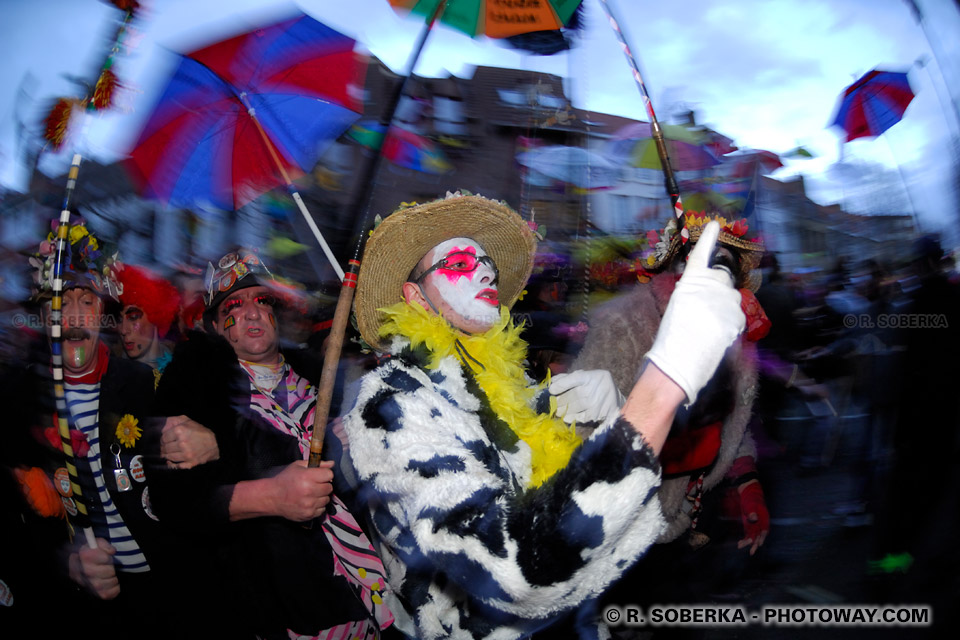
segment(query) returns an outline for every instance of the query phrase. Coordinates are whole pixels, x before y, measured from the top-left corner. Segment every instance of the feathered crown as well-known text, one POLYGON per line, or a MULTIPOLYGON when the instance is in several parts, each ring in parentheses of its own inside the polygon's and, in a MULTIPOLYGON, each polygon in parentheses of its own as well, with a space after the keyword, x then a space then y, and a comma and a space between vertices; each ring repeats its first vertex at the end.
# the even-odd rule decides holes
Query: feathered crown
MULTIPOLYGON (((759 288, 759 280, 754 274, 765 249, 763 242, 759 238, 751 240, 746 238, 749 228, 745 218, 730 220, 718 214, 692 211, 687 211, 684 220, 691 242, 696 242, 699 238, 703 228, 709 222, 715 220, 720 224, 721 230, 717 240, 719 244, 736 250, 740 258, 740 271, 738 282, 754 291, 759 288)), ((661 231, 652 230, 647 232, 648 249, 643 252, 641 261, 644 268, 652 272, 658 272, 671 263, 678 254, 683 244, 678 228, 677 219, 672 217, 661 231)))

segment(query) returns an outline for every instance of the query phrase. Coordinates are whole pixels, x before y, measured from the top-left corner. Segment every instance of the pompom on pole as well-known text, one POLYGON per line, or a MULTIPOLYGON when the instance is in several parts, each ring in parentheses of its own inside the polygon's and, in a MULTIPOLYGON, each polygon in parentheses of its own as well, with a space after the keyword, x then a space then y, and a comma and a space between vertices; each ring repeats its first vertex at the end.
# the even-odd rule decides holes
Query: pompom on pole
POLYGON ((50 145, 54 151, 60 150, 66 140, 70 119, 73 114, 73 109, 78 103, 76 100, 67 98, 59 98, 51 109, 44 121, 44 138, 50 145))
POLYGON ((111 4, 115 6, 119 9, 128 13, 133 13, 140 8, 140 3, 136 0, 106 0, 111 4))
POLYGON ((92 98, 92 105, 94 109, 99 110, 109 109, 112 106, 115 92, 120 85, 117 75, 109 69, 105 69, 101 74, 95 86, 92 98))

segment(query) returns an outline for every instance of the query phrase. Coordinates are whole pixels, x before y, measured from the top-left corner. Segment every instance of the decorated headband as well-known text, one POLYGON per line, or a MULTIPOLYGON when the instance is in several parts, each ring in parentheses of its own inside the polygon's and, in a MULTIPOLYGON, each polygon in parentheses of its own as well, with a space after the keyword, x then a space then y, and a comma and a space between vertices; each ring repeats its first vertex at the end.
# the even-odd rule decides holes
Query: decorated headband
MULTIPOLYGON (((716 220, 721 228, 718 243, 748 252, 763 253, 764 244, 759 239, 751 240, 745 238, 749 228, 745 218, 729 221, 721 215, 690 211, 685 213, 685 226, 689 231, 691 240, 697 240, 703 228, 708 222, 716 220)), ((642 266, 652 270, 659 270, 676 255, 682 244, 678 230, 677 220, 672 217, 661 231, 649 230, 646 237, 649 247, 642 252, 642 266)))
MULTIPOLYGON (((204 295, 204 302, 208 309, 215 307, 229 291, 236 289, 239 282, 249 275, 266 275, 270 281, 274 281, 274 276, 254 252, 246 249, 224 255, 218 262, 216 268, 209 262, 204 280, 206 291, 204 295)), ((252 278, 251 283, 256 282, 258 278, 252 278)))
MULTIPOLYGON (((115 253, 108 256, 104 250, 102 242, 86 228, 85 222, 81 219, 68 226, 67 238, 61 276, 64 281, 64 288, 71 286, 88 287, 99 295, 118 300, 123 288, 117 277, 117 269, 122 268, 115 253)), ((59 220, 52 220, 51 230, 44 241, 40 243, 38 251, 29 258, 29 263, 35 270, 33 275, 35 288, 33 299, 37 301, 44 300, 52 295, 55 276, 56 242, 59 220)))

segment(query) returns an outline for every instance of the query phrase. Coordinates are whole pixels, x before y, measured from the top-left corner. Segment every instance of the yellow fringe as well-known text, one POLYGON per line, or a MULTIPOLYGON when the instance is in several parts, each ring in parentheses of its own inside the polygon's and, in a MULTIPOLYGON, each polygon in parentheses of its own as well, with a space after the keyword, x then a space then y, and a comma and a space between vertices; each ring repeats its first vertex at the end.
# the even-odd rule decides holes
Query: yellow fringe
POLYGON ((506 309, 502 308, 500 320, 487 332, 477 335, 468 335, 456 330, 441 318, 430 314, 420 306, 401 302, 380 310, 389 318, 380 329, 380 336, 401 335, 410 339, 413 347, 424 345, 432 355, 427 368, 435 369, 445 357, 455 356, 472 372, 495 412, 532 451, 532 475, 528 486, 537 487, 567 465, 573 452, 581 443, 573 425, 568 425, 555 416, 555 402, 551 402, 550 414, 538 414, 532 407, 534 396, 549 380, 536 387, 529 387, 525 378, 523 363, 526 357, 527 345, 520 337, 521 328, 515 325, 506 309), (470 357, 460 356, 456 346, 458 339, 470 357))

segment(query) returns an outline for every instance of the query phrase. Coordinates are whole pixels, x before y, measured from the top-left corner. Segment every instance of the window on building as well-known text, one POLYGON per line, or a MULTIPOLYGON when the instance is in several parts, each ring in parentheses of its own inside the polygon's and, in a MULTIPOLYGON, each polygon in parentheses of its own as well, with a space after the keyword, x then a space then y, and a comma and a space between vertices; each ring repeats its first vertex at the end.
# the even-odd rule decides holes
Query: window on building
POLYGON ((462 101, 436 95, 433 100, 434 118, 434 128, 437 133, 454 136, 464 136, 468 135, 467 120, 462 101))
POLYGON ((519 90, 497 89, 498 95, 501 101, 509 105, 519 107, 527 106, 528 104, 526 93, 519 90))

